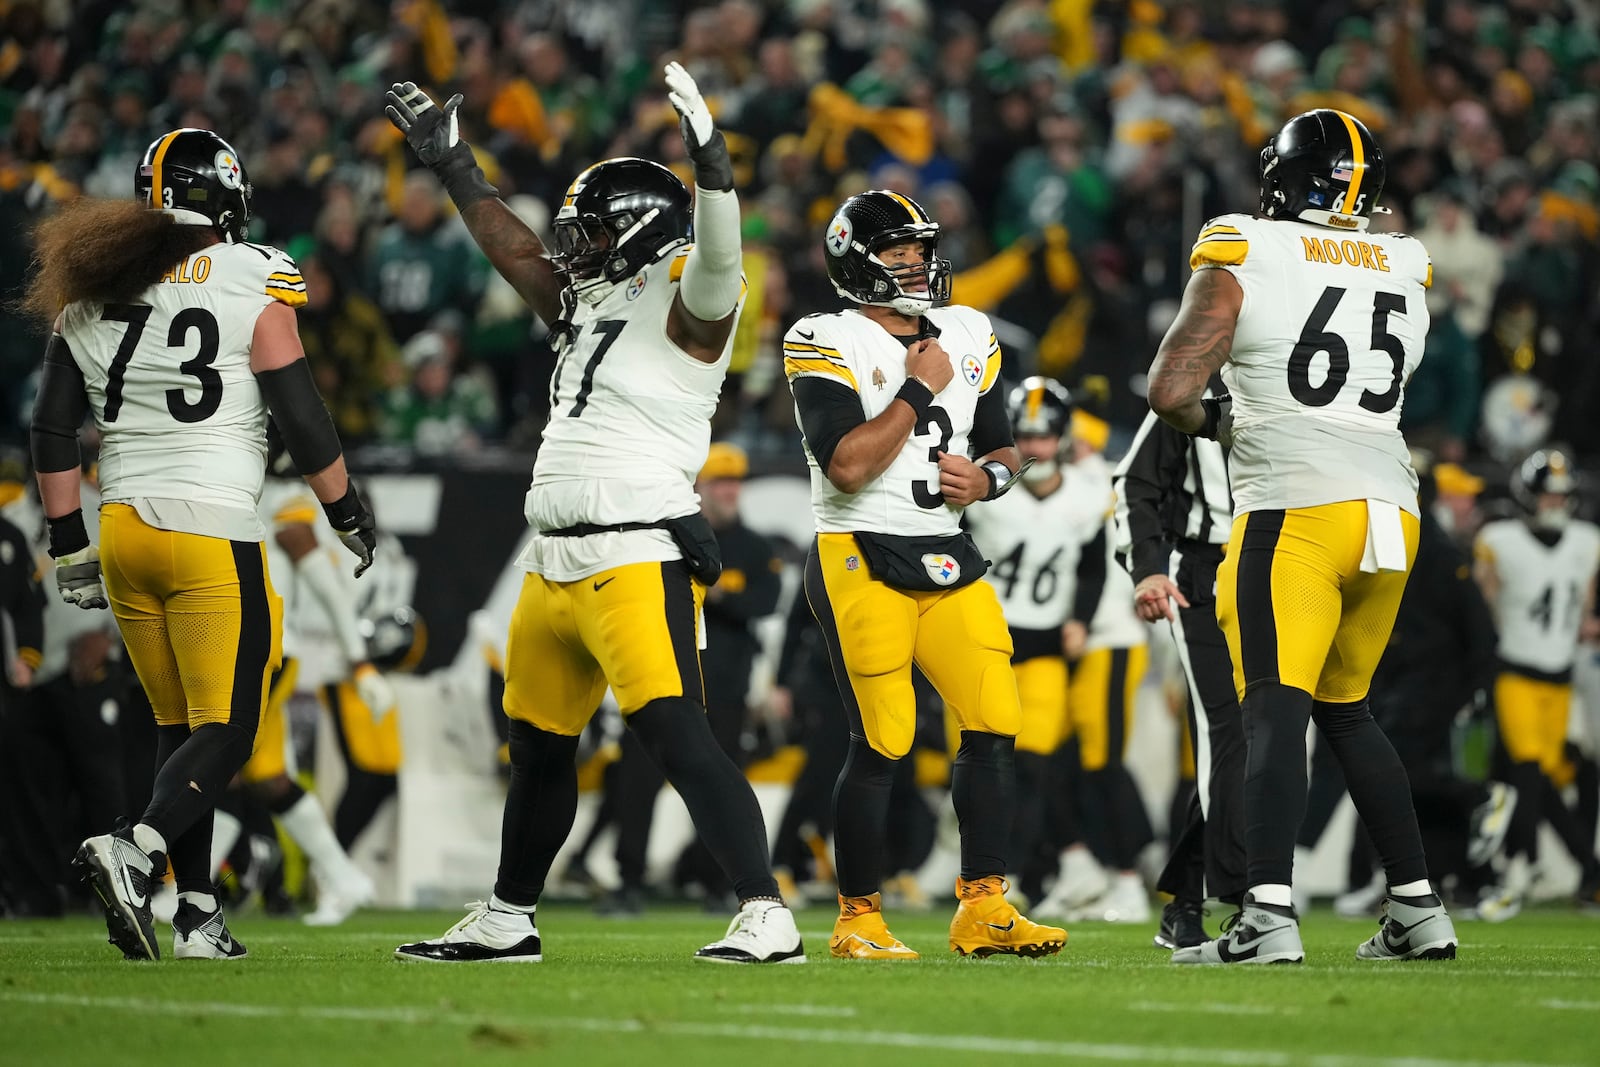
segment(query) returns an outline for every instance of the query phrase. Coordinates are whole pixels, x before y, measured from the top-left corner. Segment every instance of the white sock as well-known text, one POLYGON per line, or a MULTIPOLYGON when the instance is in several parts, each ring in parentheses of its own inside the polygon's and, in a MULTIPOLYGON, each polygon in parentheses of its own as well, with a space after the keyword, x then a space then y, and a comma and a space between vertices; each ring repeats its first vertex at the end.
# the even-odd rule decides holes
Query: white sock
POLYGON ((207 913, 217 911, 219 906, 216 898, 213 894, 196 892, 182 892, 178 894, 180 905, 186 902, 207 913))
POLYGON ((1430 883, 1427 878, 1389 887, 1389 893, 1390 897, 1412 897, 1427 896, 1433 893, 1430 883))
POLYGON ((1291 886, 1287 884, 1270 883, 1257 885, 1250 888, 1249 894, 1258 904, 1267 904, 1283 907, 1292 907, 1292 893, 1291 886))
POLYGON ((167 844, 164 837, 150 826, 141 822, 133 828, 132 837, 135 845, 148 855, 156 853, 166 854, 167 850, 167 844))
POLYGON ((321 885, 325 879, 330 889, 332 884, 346 883, 355 879, 359 873, 338 841, 323 809, 315 797, 307 793, 286 811, 277 816, 287 833, 300 847, 310 860, 321 885))
POLYGON ((496 895, 491 895, 489 906, 491 910, 509 913, 522 914, 531 916, 535 913, 536 905, 519 905, 506 902, 496 895))
POLYGON ((218 809, 214 814, 213 835, 211 847, 210 874, 214 882, 223 862, 235 847, 242 833, 242 822, 232 815, 218 809))

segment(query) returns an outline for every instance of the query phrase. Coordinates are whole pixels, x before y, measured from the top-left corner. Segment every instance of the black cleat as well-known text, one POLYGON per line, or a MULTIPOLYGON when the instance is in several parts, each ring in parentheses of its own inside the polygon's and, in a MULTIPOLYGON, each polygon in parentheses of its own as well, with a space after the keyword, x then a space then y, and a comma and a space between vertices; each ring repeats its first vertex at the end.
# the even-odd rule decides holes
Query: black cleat
POLYGON ((501 911, 484 902, 469 903, 469 914, 439 938, 399 946, 395 951, 396 958, 407 961, 443 963, 537 963, 542 961, 542 943, 532 914, 501 911))
POLYGON ((1175 899, 1163 907, 1159 929, 1153 940, 1155 947, 1171 950, 1198 946, 1209 939, 1204 927, 1203 917, 1204 913, 1202 902, 1175 899))

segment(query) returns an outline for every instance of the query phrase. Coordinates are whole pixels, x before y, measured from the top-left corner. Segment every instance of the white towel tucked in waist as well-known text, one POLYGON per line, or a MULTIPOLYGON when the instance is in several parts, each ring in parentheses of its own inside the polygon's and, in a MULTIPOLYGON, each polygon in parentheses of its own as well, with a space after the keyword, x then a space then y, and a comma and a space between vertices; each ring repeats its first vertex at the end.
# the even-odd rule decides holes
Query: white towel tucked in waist
POLYGON ((1369 498, 1366 502, 1368 513, 1368 526, 1361 570, 1366 573, 1393 572, 1404 572, 1408 569, 1407 548, 1398 504, 1369 498))

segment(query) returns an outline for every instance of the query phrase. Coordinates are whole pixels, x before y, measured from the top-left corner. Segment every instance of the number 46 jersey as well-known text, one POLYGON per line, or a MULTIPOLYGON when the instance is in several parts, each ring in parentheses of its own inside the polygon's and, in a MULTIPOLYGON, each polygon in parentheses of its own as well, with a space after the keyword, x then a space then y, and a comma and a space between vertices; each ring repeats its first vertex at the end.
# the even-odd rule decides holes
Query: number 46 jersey
POLYGON ((203 248, 166 272, 164 277, 128 304, 73 303, 63 311, 63 333, 83 377, 92 413, 102 436, 98 475, 104 501, 133 503, 148 520, 147 500, 179 502, 151 524, 187 532, 241 540, 262 540, 262 530, 256 512, 265 473, 267 408, 250 367, 251 348, 257 317, 275 301, 298 308, 307 302, 305 284, 296 263, 276 247, 220 243, 203 248), (182 514, 174 523, 158 519, 182 514))
POLYGON ((1017 485, 999 499, 979 503, 967 509, 963 517, 974 540, 992 564, 986 578, 999 597, 1008 626, 1026 630, 1050 630, 1061 627, 1070 617, 1076 592, 1078 566, 1085 546, 1096 538, 1114 499, 1110 480, 1091 469, 1063 463, 1063 482, 1053 493, 1039 498, 1025 485, 1017 485))
POLYGON ((1237 512, 1299 508, 1351 500, 1380 499, 1417 514, 1417 483, 1399 427, 1404 385, 1421 360, 1429 322, 1424 290, 1431 284, 1431 263, 1421 243, 1405 235, 1341 230, 1298 222, 1231 214, 1216 218, 1201 231, 1190 258, 1192 268, 1219 267, 1233 273, 1244 293, 1230 356, 1221 373, 1232 397, 1233 433, 1229 472, 1237 512))

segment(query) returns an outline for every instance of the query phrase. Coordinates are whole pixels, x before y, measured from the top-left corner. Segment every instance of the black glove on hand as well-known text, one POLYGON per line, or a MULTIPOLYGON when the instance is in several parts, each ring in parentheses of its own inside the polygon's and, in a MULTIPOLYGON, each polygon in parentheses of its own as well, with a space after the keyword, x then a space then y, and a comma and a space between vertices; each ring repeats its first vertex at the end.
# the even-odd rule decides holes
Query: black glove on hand
POLYGON ((422 89, 410 81, 393 85, 386 95, 386 113, 390 120, 403 134, 418 158, 436 174, 461 211, 478 200, 498 196, 498 190, 489 184, 479 168, 469 146, 460 139, 457 112, 464 100, 461 94, 452 95, 441 110, 422 89))
POLYGON ((376 544, 374 516, 358 492, 355 482, 351 480, 345 495, 336 502, 322 504, 330 524, 339 536, 345 547, 361 560, 353 574, 358 578, 372 565, 376 544))

